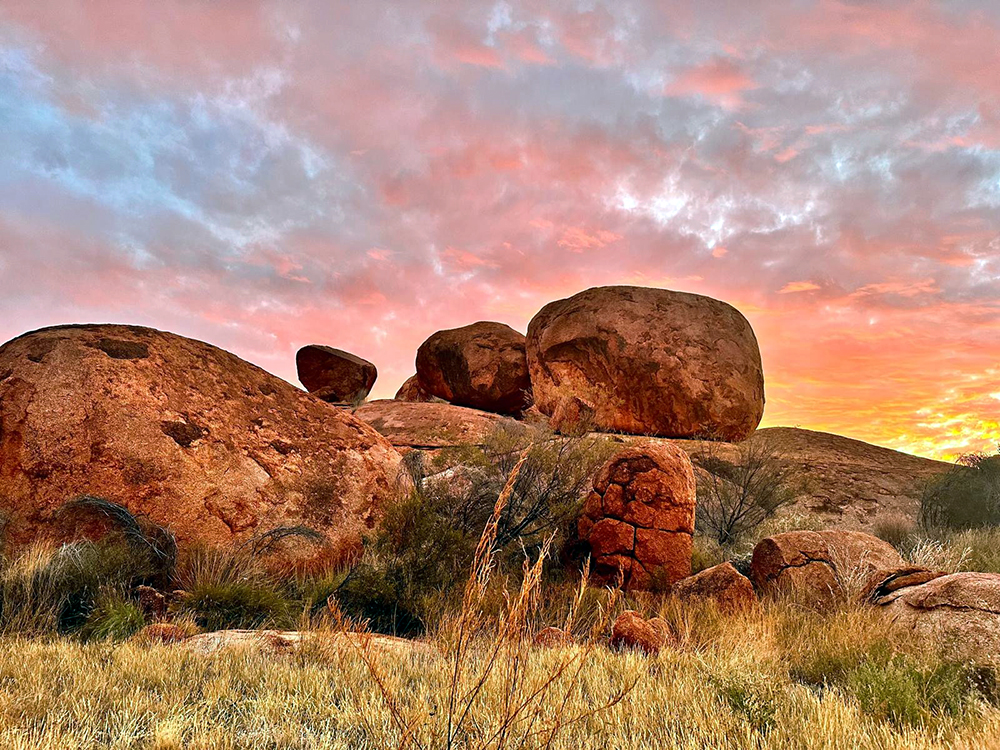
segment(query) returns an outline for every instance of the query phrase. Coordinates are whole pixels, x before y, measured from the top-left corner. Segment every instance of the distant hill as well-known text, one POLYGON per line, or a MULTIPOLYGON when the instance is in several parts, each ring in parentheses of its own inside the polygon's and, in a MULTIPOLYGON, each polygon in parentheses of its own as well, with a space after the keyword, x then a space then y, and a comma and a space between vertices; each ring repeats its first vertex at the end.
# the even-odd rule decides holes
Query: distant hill
MULTIPOLYGON (((911 455, 833 434, 797 428, 775 427, 762 429, 758 432, 770 436, 785 461, 799 468, 808 486, 808 492, 797 501, 793 509, 819 516, 827 525, 855 529, 869 529, 879 516, 901 514, 916 518, 922 488, 929 479, 947 470, 951 464, 911 455)), ((674 441, 693 455, 703 448, 700 441, 674 441)), ((723 459, 736 448, 728 444, 717 444, 716 450, 723 459)))

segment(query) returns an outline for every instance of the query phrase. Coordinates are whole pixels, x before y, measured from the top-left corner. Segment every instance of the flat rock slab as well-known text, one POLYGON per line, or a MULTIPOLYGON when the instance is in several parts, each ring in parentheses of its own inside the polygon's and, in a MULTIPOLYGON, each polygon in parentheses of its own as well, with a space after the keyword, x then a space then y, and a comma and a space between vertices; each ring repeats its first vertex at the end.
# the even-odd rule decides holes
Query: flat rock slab
POLYGON ((397 448, 414 449, 437 449, 472 444, 481 444, 487 435, 507 418, 499 415, 444 403, 415 402, 391 400, 376 400, 363 405, 354 411, 355 416, 371 426, 397 448))

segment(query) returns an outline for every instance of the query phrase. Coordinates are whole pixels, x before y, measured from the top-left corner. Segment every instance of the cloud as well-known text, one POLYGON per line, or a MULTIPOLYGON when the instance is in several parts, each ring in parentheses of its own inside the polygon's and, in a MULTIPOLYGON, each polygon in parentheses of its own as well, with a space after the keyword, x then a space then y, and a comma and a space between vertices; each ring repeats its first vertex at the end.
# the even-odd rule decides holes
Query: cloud
POLYGON ((376 395, 390 395, 412 371, 415 349, 432 331, 483 319, 501 319, 521 330, 544 303, 601 283, 662 285, 726 299, 748 314, 761 342, 767 377, 767 424, 800 424, 936 456, 989 447, 996 441, 997 343, 1000 338, 1000 73, 997 67, 1000 15, 994 3, 852 3, 596 2, 341 3, 269 2, 146 5, 114 0, 51 5, 16 1, 0 7, 0 299, 0 339, 59 321, 112 320, 157 326, 218 343, 294 382, 294 350, 305 343, 327 343, 354 351, 379 365, 376 395))

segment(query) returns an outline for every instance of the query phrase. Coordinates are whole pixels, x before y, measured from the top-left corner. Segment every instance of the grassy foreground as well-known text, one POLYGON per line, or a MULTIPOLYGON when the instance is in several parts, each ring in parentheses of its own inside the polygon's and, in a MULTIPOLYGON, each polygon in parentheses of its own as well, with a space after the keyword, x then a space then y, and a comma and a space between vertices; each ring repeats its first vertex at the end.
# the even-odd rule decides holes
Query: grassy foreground
MULTIPOLYGON (((728 616, 712 611, 665 610, 682 642, 652 658, 590 645, 519 650, 513 669, 493 669, 452 747, 640 748, 977 748, 1000 747, 1000 711, 996 707, 995 685, 960 666, 944 664, 915 644, 889 644, 874 612, 853 608, 820 617, 776 602, 749 613, 728 616), (522 719, 502 729, 510 704, 538 700, 522 719), (598 710, 625 692, 619 703, 598 710)), ((371 652, 367 661, 354 647, 325 647, 322 631, 301 653, 279 656, 239 650, 205 657, 174 646, 149 646, 126 642, 4 638, 0 642, 0 748, 53 750, 71 748, 326 748, 445 747, 445 717, 454 663, 436 651, 398 654, 371 652)), ((468 649, 466 670, 474 682, 495 640, 482 636, 468 649)), ((432 642, 447 650, 445 635, 432 642)))

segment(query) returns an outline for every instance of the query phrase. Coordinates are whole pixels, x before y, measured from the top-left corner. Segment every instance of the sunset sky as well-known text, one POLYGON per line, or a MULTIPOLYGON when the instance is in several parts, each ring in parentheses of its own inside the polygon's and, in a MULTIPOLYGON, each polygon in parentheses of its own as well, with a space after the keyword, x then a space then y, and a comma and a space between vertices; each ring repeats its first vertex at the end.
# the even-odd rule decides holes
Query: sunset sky
POLYGON ((415 349, 432 332, 486 318, 521 329, 544 303, 598 284, 639 284, 706 294, 735 304, 754 325, 764 357, 767 399, 764 423, 831 431, 922 455, 947 457, 1000 444, 1000 3, 993 0, 939 2, 876 0, 526 2, 326 0, 264 3, 235 0, 169 2, 4 0, 0 5, 0 341, 41 326, 72 322, 126 322, 153 326, 215 343, 294 382, 294 351, 304 343, 329 343, 374 361, 380 372, 374 396, 390 396, 412 371, 415 349))

